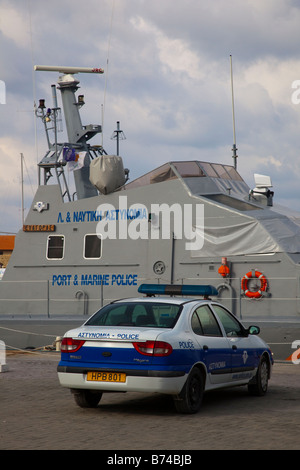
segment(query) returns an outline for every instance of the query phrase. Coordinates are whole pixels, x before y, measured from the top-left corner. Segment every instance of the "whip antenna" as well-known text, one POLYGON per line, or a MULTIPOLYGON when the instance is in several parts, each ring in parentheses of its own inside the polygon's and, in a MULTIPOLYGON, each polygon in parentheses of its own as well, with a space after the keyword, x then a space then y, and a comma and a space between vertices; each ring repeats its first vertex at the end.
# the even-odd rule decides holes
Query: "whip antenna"
POLYGON ((237 166, 237 157, 238 157, 237 153, 236 140, 235 123, 235 119, 234 102, 233 80, 232 61, 232 55, 230 55, 230 66, 231 84, 232 104, 233 127, 233 146, 232 151, 233 151, 234 167, 236 170, 237 166))

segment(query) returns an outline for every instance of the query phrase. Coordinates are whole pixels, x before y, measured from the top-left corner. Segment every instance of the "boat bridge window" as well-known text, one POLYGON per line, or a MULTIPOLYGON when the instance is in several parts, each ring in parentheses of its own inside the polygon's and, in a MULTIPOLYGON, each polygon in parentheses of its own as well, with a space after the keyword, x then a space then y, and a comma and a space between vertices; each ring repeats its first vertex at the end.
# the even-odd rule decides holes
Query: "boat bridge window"
POLYGON ((206 176, 204 172, 198 164, 198 162, 194 161, 183 161, 179 162, 171 162, 183 178, 192 177, 202 177, 206 176))
POLYGON ((234 180, 243 181, 243 179, 239 174, 234 167, 226 165, 223 165, 230 177, 230 179, 234 180))
POLYGON ((123 189, 129 189, 157 183, 169 180, 176 179, 177 177, 172 169, 168 163, 146 174, 127 184, 123 189))
POLYGON ((213 163, 203 162, 198 162, 198 163, 205 172, 207 176, 230 180, 244 181, 243 180, 242 178, 233 166, 213 163))
POLYGON ((97 259, 101 258, 102 242, 101 238, 97 237, 99 236, 95 234, 86 234, 84 238, 84 258, 93 259, 97 259))
POLYGON ((238 173, 233 166, 213 163, 197 161, 181 161, 179 162, 171 162, 176 169, 179 173, 182 178, 193 177, 210 177, 223 179, 230 180, 243 181, 242 177, 238 173))
POLYGON ((174 162, 167 163, 144 175, 125 185, 123 189, 129 189, 162 182, 175 179, 177 178, 177 173, 172 169, 174 168, 182 178, 195 177, 211 177, 229 180, 243 181, 242 177, 238 173, 233 166, 197 161, 172 161, 174 162))
POLYGON ((49 235, 47 239, 47 259, 61 259, 64 257, 64 253, 65 237, 62 235, 49 235))

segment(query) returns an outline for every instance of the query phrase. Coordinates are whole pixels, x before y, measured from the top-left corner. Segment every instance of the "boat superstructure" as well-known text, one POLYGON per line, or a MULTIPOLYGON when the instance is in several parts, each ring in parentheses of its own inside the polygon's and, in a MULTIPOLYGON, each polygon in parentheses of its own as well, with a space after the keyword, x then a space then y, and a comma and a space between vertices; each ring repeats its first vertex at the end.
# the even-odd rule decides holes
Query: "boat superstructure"
MULTIPOLYGON (((92 69, 37 66, 37 70, 60 71, 58 86, 61 96, 68 137, 68 142, 58 142, 56 128, 60 110, 57 104, 56 87, 53 87, 53 106, 50 110, 41 99, 36 115, 42 118, 47 136, 48 150, 39 164, 39 185, 23 227, 16 237, 14 250, 0 286, 0 326, 10 327, 17 320, 27 331, 30 325, 40 332, 42 327, 56 335, 64 334, 64 322, 79 324, 102 305, 118 298, 136 296, 139 283, 177 284, 212 284, 218 289, 218 298, 245 322, 255 322, 264 327, 264 340, 282 345, 285 358, 293 352, 291 344, 300 337, 300 214, 276 205, 272 184, 268 176, 256 174, 253 187, 249 187, 233 165, 198 161, 170 161, 129 183, 127 171, 120 155, 108 155, 102 146, 89 144, 90 139, 101 132, 101 125, 82 125, 79 111, 84 102, 83 95, 76 96, 79 82, 73 75, 81 72, 102 73, 102 69, 92 69), (73 174, 75 191, 71 191, 66 174, 67 170, 73 174), (54 129, 54 141, 50 142, 50 128, 54 129)), ((29 335, 23 339, 22 348, 42 339, 29 335)))

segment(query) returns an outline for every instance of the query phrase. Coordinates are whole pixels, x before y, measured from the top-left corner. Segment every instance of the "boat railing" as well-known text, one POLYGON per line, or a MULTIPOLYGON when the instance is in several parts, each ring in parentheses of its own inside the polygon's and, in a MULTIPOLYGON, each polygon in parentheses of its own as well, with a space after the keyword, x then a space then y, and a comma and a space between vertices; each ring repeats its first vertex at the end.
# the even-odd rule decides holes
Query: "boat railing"
MULTIPOLYGON (((92 286, 80 285, 74 286, 66 276, 60 285, 52 285, 52 281, 0 281, 0 320, 4 318, 16 318, 20 317, 33 318, 41 317, 45 318, 64 317, 87 317, 104 305, 116 299, 124 296, 124 285, 122 281, 114 286, 112 299, 112 286, 104 284, 98 281, 96 285, 92 286)), ((296 318, 300 313, 300 280, 295 277, 278 277, 268 278, 267 288, 259 294, 259 287, 257 287, 258 296, 254 297, 247 296, 241 287, 242 278, 236 277, 222 279, 214 277, 202 279, 198 277, 173 279, 173 284, 212 284, 218 289, 218 295, 214 299, 219 301, 232 311, 238 318, 242 319, 254 317, 259 318, 291 317, 296 318), (283 284, 285 288, 283 292, 282 288, 283 284)), ((137 291, 138 287, 141 283, 153 283, 170 284, 170 280, 162 278, 141 278, 135 277, 133 282, 129 283, 126 288, 128 293, 127 297, 135 297, 139 295, 137 291)))

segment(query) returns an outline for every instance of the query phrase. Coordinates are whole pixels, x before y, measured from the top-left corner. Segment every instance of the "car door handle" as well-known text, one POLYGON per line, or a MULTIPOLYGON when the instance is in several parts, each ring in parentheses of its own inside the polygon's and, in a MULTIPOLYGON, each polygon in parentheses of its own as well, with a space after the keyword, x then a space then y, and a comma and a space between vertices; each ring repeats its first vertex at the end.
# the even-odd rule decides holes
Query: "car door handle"
POLYGON ((203 350, 208 350, 209 349, 207 345, 203 345, 203 350))
POLYGON ((237 346, 236 345, 232 345, 232 348, 233 350, 237 350, 237 346))

